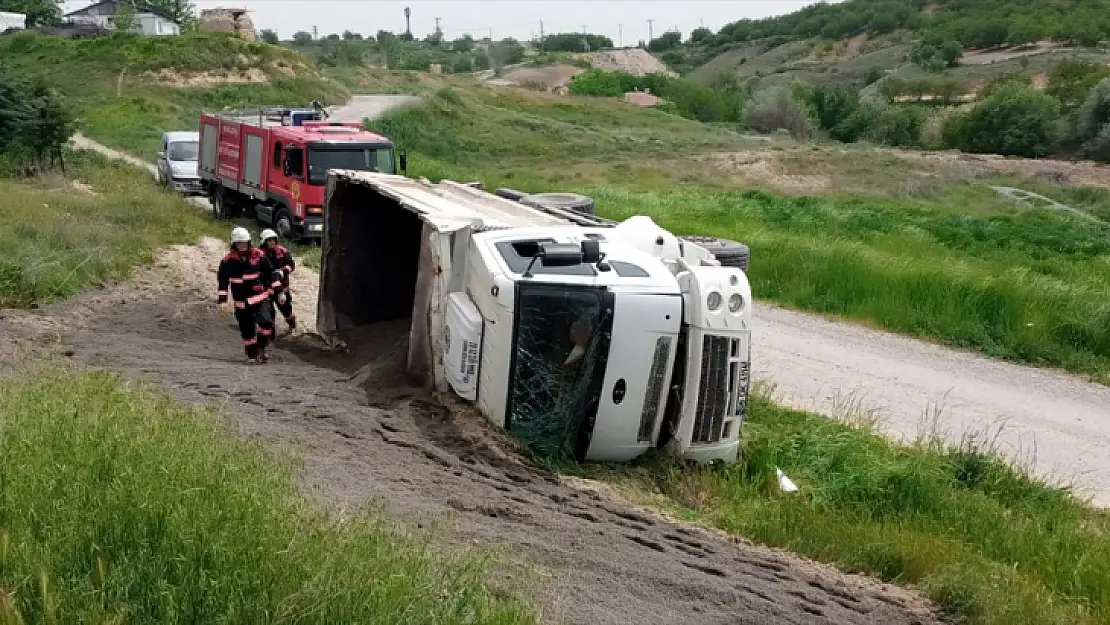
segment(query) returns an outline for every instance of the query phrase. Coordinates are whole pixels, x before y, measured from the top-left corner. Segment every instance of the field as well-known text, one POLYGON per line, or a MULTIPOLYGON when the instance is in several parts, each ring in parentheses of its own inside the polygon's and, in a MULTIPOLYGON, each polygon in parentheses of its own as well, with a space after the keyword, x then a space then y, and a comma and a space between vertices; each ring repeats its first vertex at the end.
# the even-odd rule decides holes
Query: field
POLYGON ((427 108, 398 112, 373 125, 411 153, 415 170, 430 177, 481 178, 489 187, 512 186, 528 191, 557 189, 581 191, 597 198, 600 211, 614 218, 644 212, 676 232, 714 234, 750 243, 753 253, 751 277, 758 296, 792 307, 831 314, 1013 360, 1068 369, 1110 382, 1110 317, 1102 299, 1110 280, 1107 256, 1109 194, 1102 188, 1047 184, 1026 176, 867 148, 833 150, 790 144, 754 146, 738 134, 650 111, 631 111, 616 102, 559 99, 533 94, 505 94, 482 88, 440 90, 427 108), (1095 219, 1025 207, 989 189, 992 184, 1029 188, 1089 212, 1095 219), (763 153, 772 163, 745 175, 727 155, 763 153))
POLYGON ((433 556, 425 538, 406 535, 384 523, 373 509, 331 515, 308 503, 294 486, 292 462, 279 463, 255 444, 238 441, 212 413, 181 407, 156 392, 112 376, 60 370, 40 372, 30 381, 0 381, 0 470, 6 482, 0 502, 0 623, 94 622, 113 623, 282 622, 315 623, 482 623, 502 625, 535 622, 526 605, 492 595, 485 583, 486 563, 475 556, 433 556))

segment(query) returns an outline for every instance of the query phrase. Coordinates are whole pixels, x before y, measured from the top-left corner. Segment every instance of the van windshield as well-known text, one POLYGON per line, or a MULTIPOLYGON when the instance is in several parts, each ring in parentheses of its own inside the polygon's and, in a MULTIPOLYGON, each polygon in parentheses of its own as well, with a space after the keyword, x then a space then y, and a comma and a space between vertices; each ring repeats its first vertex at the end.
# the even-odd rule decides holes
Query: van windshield
POLYGON ((328 169, 345 169, 361 171, 371 171, 390 174, 395 173, 393 149, 389 147, 356 147, 352 146, 320 147, 309 147, 308 162, 309 183, 315 185, 323 185, 326 181, 328 169))
POLYGON ((168 159, 174 161, 194 161, 198 160, 198 142, 192 141, 184 141, 170 143, 167 156, 168 159))

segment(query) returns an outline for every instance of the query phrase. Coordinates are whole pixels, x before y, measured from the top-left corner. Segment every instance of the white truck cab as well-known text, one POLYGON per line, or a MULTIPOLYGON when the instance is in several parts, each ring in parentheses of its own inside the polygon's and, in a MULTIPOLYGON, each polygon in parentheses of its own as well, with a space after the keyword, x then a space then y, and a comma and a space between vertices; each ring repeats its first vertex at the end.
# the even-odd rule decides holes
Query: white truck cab
POLYGON ((409 368, 430 373, 430 383, 475 404, 488 421, 516 435, 537 451, 569 456, 581 461, 629 461, 658 446, 697 462, 736 460, 749 393, 751 290, 742 270, 718 265, 708 253, 673 236, 643 216, 611 226, 585 227, 458 183, 430 183, 381 174, 333 171, 329 177, 322 264, 318 330, 330 342, 341 340, 347 329, 383 318, 365 307, 381 307, 384 298, 407 297, 390 315, 411 311, 409 368), (391 234, 361 246, 384 227, 391 234), (388 283, 397 295, 372 290, 388 283), (416 283, 412 292, 406 285, 410 274, 416 283), (412 262, 411 273, 397 274, 412 262))

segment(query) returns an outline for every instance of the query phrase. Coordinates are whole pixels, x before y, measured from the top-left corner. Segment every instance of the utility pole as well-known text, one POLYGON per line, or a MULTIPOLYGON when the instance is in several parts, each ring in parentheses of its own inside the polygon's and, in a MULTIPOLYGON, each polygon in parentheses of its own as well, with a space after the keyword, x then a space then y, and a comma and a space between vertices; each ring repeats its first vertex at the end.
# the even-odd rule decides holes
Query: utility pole
POLYGON ((313 25, 312 29, 313 31, 313 38, 314 40, 318 38, 318 30, 316 25, 313 25))
POLYGON ((541 52, 544 50, 544 37, 545 39, 544 30, 544 26, 542 18, 539 22, 540 28, 540 32, 539 45, 538 47, 541 52))
POLYGON ((649 28, 649 41, 650 41, 654 38, 653 35, 653 19, 648 19, 647 21, 649 28))
POLYGON ((440 32, 440 24, 441 18, 439 17, 435 17, 434 20, 436 25, 435 28, 436 32, 440 32))
POLYGON ((622 24, 618 24, 618 31, 619 47, 623 48, 623 26, 622 24))

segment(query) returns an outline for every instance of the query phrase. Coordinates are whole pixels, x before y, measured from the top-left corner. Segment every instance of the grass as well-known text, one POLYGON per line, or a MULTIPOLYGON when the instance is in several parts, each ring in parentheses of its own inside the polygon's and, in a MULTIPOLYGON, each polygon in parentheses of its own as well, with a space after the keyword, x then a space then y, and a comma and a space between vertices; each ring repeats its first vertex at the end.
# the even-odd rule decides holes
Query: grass
POLYGON ((448 556, 421 538, 405 535, 383 523, 370 509, 342 519, 319 511, 298 496, 290 465, 278 464, 257 445, 239 441, 210 413, 180 407, 168 399, 111 376, 58 371, 25 381, 0 384, 0 623, 219 623, 512 624, 536 622, 526 604, 494 594, 487 585, 488 562, 476 554, 448 556))
MULTIPOLYGON (((820 171, 836 182, 819 196, 789 196, 749 188, 690 156, 699 152, 749 149, 737 135, 653 111, 635 110, 610 102, 498 93, 485 89, 439 91, 427 107, 396 112, 372 125, 410 151, 411 168, 420 175, 484 180, 488 187, 513 186, 526 191, 563 190, 584 192, 596 198, 600 212, 614 218, 646 213, 674 232, 712 234, 749 243, 754 253, 750 276, 757 296, 796 308, 827 313, 1017 361, 1064 368, 1110 383, 1110 310, 1104 303, 1110 284, 1110 225, 1061 213, 1026 209, 987 188, 993 178, 979 179, 968 173, 926 172, 920 184, 908 184, 906 161, 880 152, 784 150, 778 159, 785 167, 799 154, 806 174, 820 171), (840 182, 842 170, 856 181, 840 182)), ((1100 215, 1107 207, 1105 191, 1062 187, 1047 191, 1041 183, 1024 186, 1100 215)))
POLYGON ((765 396, 755 396, 745 426, 742 462, 722 469, 690 470, 658 458, 633 468, 588 469, 592 476, 605 479, 636 499, 668 510, 679 517, 700 522, 852 571, 919 588, 948 614, 967 618, 970 623, 988 625, 1092 625, 1110 620, 1110 516, 1085 506, 1066 491, 1042 483, 993 455, 989 440, 969 438, 961 446, 949 446, 926 438, 909 447, 895 444, 864 426, 852 426, 819 416, 778 407, 765 396), (775 468, 781 468, 801 489, 795 494, 780 493, 775 468))
POLYGON ((146 172, 84 152, 67 154, 68 176, 31 181, 0 179, 0 237, 0 308, 29 308, 72 295, 84 288, 123 278, 136 266, 152 261, 157 248, 174 243, 191 243, 204 234, 218 234, 222 231, 215 222, 179 197, 161 191, 146 172))
POLYGON ((23 33, 0 39, 0 60, 12 69, 41 77, 64 93, 81 118, 83 133, 114 148, 152 159, 158 147, 162 131, 197 129, 201 111, 278 104, 306 105, 314 98, 327 105, 345 101, 350 95, 343 86, 318 74, 303 57, 287 49, 258 42, 249 42, 223 33, 196 33, 175 37, 143 37, 132 35, 115 35, 100 39, 74 40, 23 33), (209 82, 189 87, 187 80, 203 77, 209 82), (262 82, 229 83, 251 75, 262 82))

